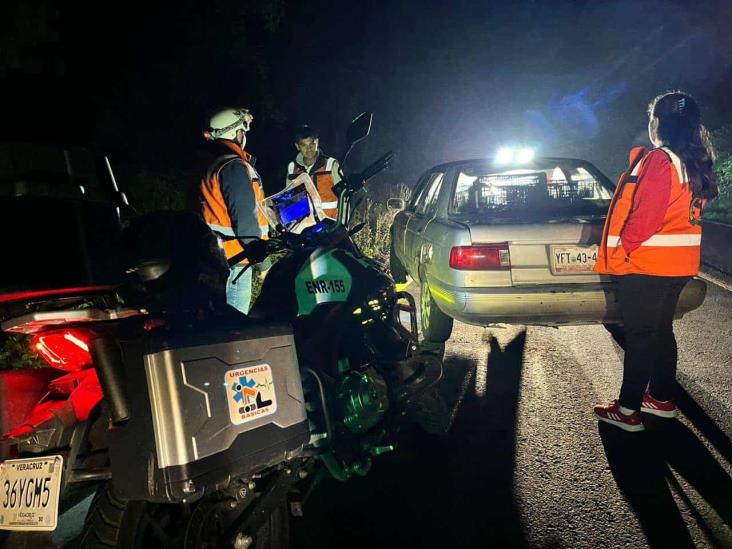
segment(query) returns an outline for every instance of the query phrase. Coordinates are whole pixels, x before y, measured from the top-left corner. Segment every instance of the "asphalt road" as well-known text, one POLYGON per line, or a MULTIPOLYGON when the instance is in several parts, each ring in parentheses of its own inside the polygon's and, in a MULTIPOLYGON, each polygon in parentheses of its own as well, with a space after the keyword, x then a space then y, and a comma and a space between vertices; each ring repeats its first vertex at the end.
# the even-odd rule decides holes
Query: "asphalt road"
MULTIPOLYGON (((454 422, 448 435, 428 435, 416 429, 405 433, 399 451, 378 461, 368 476, 345 484, 326 480, 307 503, 304 517, 293 524, 297 547, 525 547, 541 548, 640 547, 732 547, 732 292, 710 283, 704 305, 675 323, 680 352, 679 367, 682 419, 649 421, 646 433, 627 433, 596 421, 590 409, 595 402, 616 399, 622 376, 622 351, 601 326, 550 328, 512 326, 484 329, 457 323, 447 348, 445 396, 454 404, 454 422)), ((732 282, 721 273, 712 273, 722 284, 732 282)))
MULTIPOLYGON (((621 382, 622 351, 601 326, 571 327, 557 329, 516 326, 485 329, 457 323, 446 351, 446 380, 441 390, 453 409, 452 426, 446 435, 429 435, 415 427, 403 433, 398 451, 377 460, 368 476, 342 483, 328 479, 318 486, 306 504, 304 518, 293 519, 292 536, 294 548, 325 548, 508 547, 555 548, 732 547, 732 277, 719 272, 709 274, 726 289, 709 282, 706 302, 674 325, 680 349, 679 378, 683 389, 679 403, 684 415, 679 421, 655 420, 644 433, 626 433, 606 424, 598 425, 591 411, 593 403, 615 398, 621 382)), ((87 500, 63 516, 52 546, 71 540, 80 526, 88 505, 87 500)))

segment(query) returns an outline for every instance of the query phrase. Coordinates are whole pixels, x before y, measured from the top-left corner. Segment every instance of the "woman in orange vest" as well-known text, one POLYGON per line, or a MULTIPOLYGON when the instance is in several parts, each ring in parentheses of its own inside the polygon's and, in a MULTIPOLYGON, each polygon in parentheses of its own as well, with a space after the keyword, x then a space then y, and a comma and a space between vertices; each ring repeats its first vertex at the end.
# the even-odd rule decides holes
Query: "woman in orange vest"
POLYGON ((703 205, 719 193, 713 169, 714 153, 701 120, 699 107, 693 97, 681 92, 669 92, 656 97, 649 106, 649 137, 655 148, 648 150, 638 147, 631 152, 629 169, 622 174, 609 209, 595 271, 611 275, 614 282, 624 330, 625 346, 623 381, 618 400, 594 406, 594 411, 599 420, 615 425, 627 431, 640 431, 644 429, 640 412, 668 418, 676 417, 677 411, 673 398, 676 385, 677 348, 672 325, 678 298, 686 282, 699 272, 701 235, 700 215, 703 205))

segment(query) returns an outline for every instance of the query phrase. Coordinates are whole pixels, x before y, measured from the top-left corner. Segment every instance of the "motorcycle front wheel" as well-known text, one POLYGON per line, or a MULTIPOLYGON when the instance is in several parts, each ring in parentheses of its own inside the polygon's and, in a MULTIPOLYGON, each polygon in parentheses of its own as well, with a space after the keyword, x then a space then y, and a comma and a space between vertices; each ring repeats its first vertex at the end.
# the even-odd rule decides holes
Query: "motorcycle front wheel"
MULTIPOLYGON (((142 501, 124 501, 115 495, 109 483, 99 489, 91 505, 81 534, 74 546, 83 549, 108 549, 112 547, 123 549, 142 549, 152 547, 163 549, 190 547, 213 549, 232 546, 222 542, 223 526, 217 530, 218 523, 214 514, 209 515, 208 510, 194 508, 192 512, 183 505, 154 503, 142 501), (206 520, 190 520, 195 517, 202 518, 202 511, 206 520)), ((289 514, 284 502, 270 516, 247 547, 251 549, 283 549, 289 546, 289 514)))

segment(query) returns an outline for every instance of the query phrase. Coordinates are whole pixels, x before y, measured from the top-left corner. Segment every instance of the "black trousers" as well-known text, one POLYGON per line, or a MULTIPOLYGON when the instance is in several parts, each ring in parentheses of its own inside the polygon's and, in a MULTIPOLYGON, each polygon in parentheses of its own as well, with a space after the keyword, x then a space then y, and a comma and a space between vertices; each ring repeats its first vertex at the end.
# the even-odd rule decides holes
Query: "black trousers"
POLYGON ((676 386, 677 347, 672 324, 674 314, 680 293, 690 277, 666 277, 631 274, 612 277, 616 284, 624 331, 625 347, 623 381, 619 399, 620 405, 636 410, 640 408, 644 392, 647 388, 652 396, 659 400, 673 400, 676 386))

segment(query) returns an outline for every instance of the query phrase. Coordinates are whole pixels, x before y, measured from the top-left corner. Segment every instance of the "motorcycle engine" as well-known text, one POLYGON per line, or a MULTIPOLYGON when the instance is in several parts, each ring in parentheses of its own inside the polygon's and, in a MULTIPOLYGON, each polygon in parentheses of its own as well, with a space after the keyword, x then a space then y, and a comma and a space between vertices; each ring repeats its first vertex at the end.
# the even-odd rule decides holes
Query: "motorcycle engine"
POLYGON ((369 371, 364 373, 350 372, 341 381, 338 388, 338 395, 344 424, 352 433, 364 433, 376 425, 388 409, 389 405, 387 386, 383 377, 371 368, 369 371))

